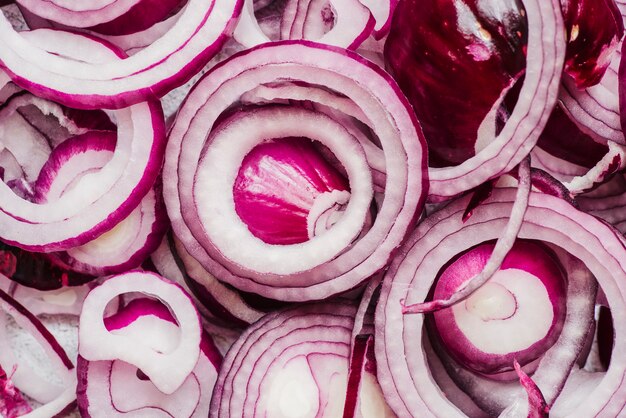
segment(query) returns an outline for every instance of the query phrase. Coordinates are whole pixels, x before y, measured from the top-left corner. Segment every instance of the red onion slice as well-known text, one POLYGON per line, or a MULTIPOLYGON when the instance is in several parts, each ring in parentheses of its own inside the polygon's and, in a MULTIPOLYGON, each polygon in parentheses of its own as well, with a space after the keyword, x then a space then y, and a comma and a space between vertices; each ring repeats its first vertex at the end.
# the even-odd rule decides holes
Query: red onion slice
POLYGON ((67 32, 56 31, 47 33, 46 40, 38 39, 37 47, 24 35, 15 31, 5 16, 0 16, 0 37, 6 46, 0 53, 0 61, 16 83, 41 96, 78 108, 120 108, 141 102, 154 96, 162 96, 172 89, 185 83, 217 53, 228 35, 232 31, 241 11, 242 1, 220 0, 190 0, 176 24, 163 36, 147 48, 124 60, 108 60, 95 64, 90 60, 76 60, 77 50, 82 43, 88 49, 98 48, 100 41, 67 32), (58 48, 64 52, 59 54, 58 48))
MULTIPOLYGON (((359 234, 366 219, 373 195, 371 174, 359 143, 340 126, 332 120, 302 109, 286 110, 268 108, 251 112, 234 120, 226 122, 227 127, 214 133, 206 147, 196 175, 194 190, 195 208, 208 238, 224 257, 261 274, 272 273, 282 275, 289 275, 324 264, 337 257, 359 234), (334 151, 348 172, 351 194, 344 213, 334 226, 323 234, 297 245, 268 245, 251 236, 249 228, 231 208, 235 205, 232 191, 234 182, 245 155, 266 138, 289 138, 297 135, 303 136, 319 142, 334 151), (250 129, 255 134, 241 139, 241 132, 250 129), (280 120, 281 124, 267 125, 266 120, 280 120), (231 145, 238 140, 237 149, 231 145)), ((315 201, 308 217, 314 216, 317 203, 321 211, 329 207, 329 203, 345 203, 333 191, 327 195, 320 195, 315 201)))
MULTIPOLYGON (((150 101, 116 112, 115 116, 118 127, 116 152, 110 161, 103 169, 84 177, 57 201, 49 204, 34 204, 15 195, 4 183, 0 183, 0 198, 2 202, 0 215, 1 237, 5 241, 29 250, 56 251, 83 244, 110 229, 133 210, 152 186, 160 167, 164 144, 164 126, 162 110, 157 102, 150 101)), ((84 60, 91 58, 100 61, 104 59, 111 60, 116 56, 112 50, 100 43, 96 43, 81 35, 71 34, 71 38, 80 42, 64 42, 54 46, 56 51, 71 54, 90 54, 84 60), (62 51, 63 47, 71 44, 78 50, 62 51)), ((58 31, 41 30, 27 33, 30 38, 39 42, 51 42, 51 34, 62 34, 58 31)))
MULTIPOLYGON (((421 208, 424 179, 423 137, 405 100, 398 92, 396 85, 380 68, 347 51, 303 41, 290 41, 260 46, 234 56, 208 73, 196 86, 180 111, 170 134, 164 177, 173 180, 164 183, 164 196, 174 231, 191 255, 216 277, 242 290, 256 293, 268 298, 287 301, 321 299, 353 288, 384 266, 391 252, 397 247, 421 208), (208 148, 205 158, 216 156, 203 139, 213 128, 213 123, 230 105, 239 101, 244 94, 258 86, 286 79, 304 85, 325 85, 328 90, 348 97, 369 119, 375 136, 380 140, 386 163, 385 196, 371 228, 346 248, 338 248, 334 242, 330 248, 313 247, 313 241, 301 244, 327 253, 322 257, 309 254, 298 263, 285 259, 284 254, 298 254, 298 248, 271 248, 271 253, 279 255, 285 264, 269 263, 263 259, 264 255, 233 249, 232 243, 249 242, 265 252, 268 246, 256 241, 235 213, 232 203, 232 182, 199 169, 204 149, 208 148), (227 235, 221 236, 214 231, 227 225, 219 225, 195 209, 206 205, 230 208, 219 216, 234 222, 227 235), (199 200, 204 189, 198 187, 198 180, 214 185, 224 192, 199 200), (228 239, 233 225, 237 226, 236 233, 246 241, 228 239), (238 262, 252 262, 250 266, 238 262)), ((358 178, 349 178, 352 197, 347 210, 363 218, 371 184, 366 173, 369 169, 357 140, 344 133, 333 139, 324 138, 320 132, 307 128, 314 137, 350 146, 333 150, 337 158, 344 160, 358 178)), ((276 119, 295 122, 296 126, 273 124, 273 133, 280 136, 297 134, 297 126, 312 127, 311 120, 296 121, 295 115, 310 115, 340 134, 341 126, 326 117, 295 106, 296 110, 263 110, 276 119)), ((361 231, 351 220, 346 220, 341 233, 343 242, 348 242, 361 231)), ((245 150, 230 146, 229 154, 240 162, 254 139, 245 135, 237 140, 248 141, 245 150)), ((220 156, 220 165, 227 167, 233 180, 237 167, 224 156, 220 156)), ((321 242, 327 234, 332 234, 334 227, 316 239, 321 242)), ((214 135, 221 135, 220 129, 229 130, 226 122, 214 135)))
MULTIPOLYGON (((497 190, 464 224, 461 219, 469 198, 465 198, 451 204, 422 223, 392 265, 384 282, 376 314, 376 355, 379 379, 387 400, 398 415, 428 416, 441 415, 448 417, 463 416, 433 383, 424 354, 419 345, 424 333, 423 317, 418 315, 402 316, 400 300, 404 298, 410 303, 424 300, 431 286, 431 280, 445 263, 460 252, 487 239, 495 239, 506 225, 514 194, 513 190, 497 190)), ((614 315, 625 310, 623 285, 625 276, 624 263, 626 252, 623 242, 615 230, 591 216, 577 210, 560 198, 532 192, 530 196, 529 205, 519 234, 519 238, 536 239, 553 244, 581 260, 604 290, 614 315)), ((623 406, 621 401, 626 391, 623 378, 626 370, 623 364, 612 363, 595 388, 583 394, 556 390, 557 402, 563 397, 578 405, 576 412, 582 416, 617 416, 623 406)), ((619 350, 623 342, 621 325, 615 324, 615 350, 619 350)), ((559 365, 560 372, 567 372, 571 366, 559 365)), ((586 332, 581 324, 579 332, 586 332)), ((539 384, 543 392, 547 388, 539 384)))
POLYGON ((199 299, 201 305, 205 306, 214 316, 234 326, 242 327, 242 328, 259 320, 265 313, 249 305, 237 291, 227 286, 215 278, 212 274, 208 272, 187 252, 182 244, 177 240, 175 240, 175 247, 177 255, 179 256, 187 275, 188 285, 199 299))
MULTIPOLYGON (((209 417, 306 416, 342 416, 346 397, 354 394, 347 394, 350 357, 350 336, 356 307, 340 302, 299 307, 268 315, 250 327, 231 348, 225 359, 216 384, 211 405, 209 417)), ((359 410, 354 416, 373 417, 390 416, 375 379, 369 380, 364 376, 372 374, 367 372, 360 377, 359 410)))
MULTIPOLYGON (((435 312, 434 318, 437 334, 450 354, 463 366, 488 377, 512 370, 512 359, 526 366, 553 345, 561 332, 565 318, 565 279, 555 259, 541 246, 530 242, 517 240, 498 270, 489 281, 462 303, 458 303, 449 309, 435 312)), ((482 270, 490 255, 495 249, 493 244, 481 244, 459 257, 443 271, 437 282, 434 293, 435 299, 454 291, 455 286, 459 286, 482 270)))
MULTIPOLYGON (((29 288, 21 285, 0 274, 0 289, 4 291, 30 311, 34 316, 45 315, 68 315, 79 316, 82 309, 83 302, 88 293, 97 283, 91 282, 85 285, 72 287, 64 287, 60 289, 43 291, 29 288)), ((116 312, 119 306, 119 301, 117 300, 107 309, 107 313, 112 312, 116 312)))
MULTIPOLYGON (((82 416, 87 417, 104 415, 108 417, 142 414, 196 417, 207 417, 212 389, 215 383, 222 358, 210 337, 204 332, 200 344, 200 355, 194 368, 179 388, 171 394, 167 395, 161 392, 148 380, 137 367, 119 360, 107 361, 88 361, 79 356, 78 366, 79 384, 77 391, 79 408, 82 416)), ((164 351, 171 347, 178 331, 175 321, 168 309, 158 301, 140 298, 134 300, 116 315, 106 319, 107 330, 148 341, 156 349, 164 351)))
POLYGON ((154 274, 142 272, 130 272, 123 275, 114 276, 92 291, 85 300, 79 326, 79 354, 88 361, 119 359, 135 366, 142 370, 160 391, 169 394, 173 393, 184 381, 194 367, 198 359, 201 329, 197 313, 190 299, 180 287, 154 274), (180 338, 177 344, 173 345, 170 352, 161 353, 128 336, 115 334, 107 330, 102 317, 107 304, 115 297, 130 292, 138 292, 158 298, 168 306, 180 327, 180 338), (134 346, 133 350, 127 349, 134 346))
POLYGON ((54 337, 34 315, 3 291, 0 291, 0 308, 4 311, 0 313, 0 332, 3 336, 0 340, 3 346, 0 352, 0 364, 2 369, 11 371, 11 378, 16 388, 43 404, 28 414, 22 416, 33 418, 56 416, 69 409, 75 398, 76 377, 74 371, 74 366, 63 349, 54 337), (6 334, 6 328, 5 313, 11 316, 18 326, 33 336, 44 351, 57 375, 61 384, 52 382, 44 377, 26 362, 18 360, 9 344, 6 334))
MULTIPOLYGON (((62 253, 55 253, 51 255, 58 263, 78 272, 95 276, 119 273, 138 267, 149 254, 153 252, 162 239, 168 224, 159 184, 143 198, 138 207, 111 229, 96 239, 62 253)), ((77 136, 67 140, 54 149, 49 159, 40 172, 35 188, 39 202, 52 202, 59 199, 85 176, 104 167, 114 156, 116 138, 111 134, 94 138, 77 136)))
POLYGON ((446 200, 502 174, 509 171, 529 153, 536 143, 556 101, 565 52, 565 43, 562 18, 558 1, 546 2, 527 1, 523 2, 527 16, 529 29, 528 40, 526 73, 516 106, 499 134, 492 139, 477 155, 454 167, 430 169, 430 193, 429 200, 434 201, 446 200))
POLYGON ((75 2, 70 5, 60 6, 53 2, 44 0, 19 0, 19 5, 41 17, 70 27, 81 28, 86 28, 99 25, 96 29, 111 31, 115 25, 120 26, 121 18, 128 18, 134 15, 136 27, 144 29, 159 21, 168 14, 170 10, 178 4, 178 0, 163 1, 160 5, 148 0, 115 0, 103 7, 90 8, 85 2, 75 2), (142 16, 136 16, 141 12, 142 16))

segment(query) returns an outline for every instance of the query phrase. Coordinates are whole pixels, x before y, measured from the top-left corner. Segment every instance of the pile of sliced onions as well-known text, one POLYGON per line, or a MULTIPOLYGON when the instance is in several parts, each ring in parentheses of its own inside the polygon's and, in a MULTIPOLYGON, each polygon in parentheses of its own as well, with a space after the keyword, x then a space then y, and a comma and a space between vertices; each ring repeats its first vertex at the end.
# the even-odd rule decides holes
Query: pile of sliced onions
POLYGON ((626 242, 625 121, 626 64, 622 63, 625 0, 19 0, 0 3, 0 315, 0 417, 63 417, 77 408, 81 416, 271 417, 620 417, 626 413, 625 324, 626 242), (53 329, 78 322, 76 333, 53 329))

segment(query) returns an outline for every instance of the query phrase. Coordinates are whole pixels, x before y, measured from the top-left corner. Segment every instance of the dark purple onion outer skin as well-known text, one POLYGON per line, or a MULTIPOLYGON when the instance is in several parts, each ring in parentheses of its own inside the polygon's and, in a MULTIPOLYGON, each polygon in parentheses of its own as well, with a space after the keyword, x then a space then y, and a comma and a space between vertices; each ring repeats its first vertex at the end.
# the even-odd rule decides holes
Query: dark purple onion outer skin
POLYGON ((429 145, 430 165, 435 166, 457 164, 466 160, 475 154, 474 146, 479 126, 504 89, 512 85, 517 77, 525 69, 526 18, 520 14, 521 4, 513 0, 463 0, 456 2, 449 0, 405 0, 398 4, 385 47, 385 56, 389 69, 413 106, 421 124, 429 145), (471 22, 471 28, 460 29, 457 17, 462 13, 463 19, 471 22), (491 14, 489 10, 506 10, 505 18, 491 14))
POLYGON ((566 54, 564 72, 576 82, 576 86, 580 89, 592 86, 600 82, 611 59, 609 58, 600 63, 598 59, 606 48, 614 48, 624 34, 624 26, 621 14, 614 0, 561 0, 561 6, 567 31, 568 45, 566 54), (571 30, 576 26, 578 35, 573 39, 571 30))
POLYGON ((546 126, 539 139, 537 145, 543 150, 556 157, 584 167, 591 168, 599 161, 601 160, 608 151, 608 147, 595 141, 588 135, 582 132, 563 110, 560 105, 556 105, 550 117, 546 126))
POLYGON ((19 248, 10 246, 0 242, 0 254, 1 260, 0 272, 4 274, 12 280, 21 285, 39 290, 51 290, 58 289, 65 286, 75 286, 83 284, 95 279, 95 277, 70 271, 67 266, 63 266, 57 263, 46 254, 32 253, 19 248))
MULTIPOLYGON (((414 107, 429 144, 431 166, 455 165, 468 159, 474 155, 478 127, 504 90, 511 86, 525 70, 525 54, 528 27, 521 3, 515 0, 405 0, 398 5, 385 49, 385 57, 390 71, 394 76, 414 107), (472 23, 466 28, 459 27, 459 20, 472 23)), ((614 48, 624 32, 622 19, 614 0, 561 0, 568 40, 564 71, 580 88, 598 84, 610 62, 610 54, 605 50, 614 48), (575 39, 571 37, 574 26, 578 33, 575 39)))

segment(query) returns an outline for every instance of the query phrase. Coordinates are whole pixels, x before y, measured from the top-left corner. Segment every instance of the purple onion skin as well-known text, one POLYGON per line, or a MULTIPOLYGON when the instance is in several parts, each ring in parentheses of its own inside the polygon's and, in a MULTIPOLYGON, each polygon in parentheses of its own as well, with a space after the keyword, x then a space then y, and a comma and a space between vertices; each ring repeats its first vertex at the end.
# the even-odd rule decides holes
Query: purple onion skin
POLYGON ((624 26, 621 14, 614 0, 561 0, 561 6, 567 31, 567 38, 568 44, 564 70, 576 83, 577 87, 581 89, 599 83, 605 72, 610 62, 610 51, 617 46, 624 33, 624 26))
MULTIPOLYGON (((522 351, 501 355, 495 355, 477 350, 457 327, 451 308, 436 312, 433 315, 437 338, 441 340, 448 352, 457 362, 478 373, 489 375, 513 370, 513 361, 517 360, 523 367, 536 359, 554 344, 560 333, 565 317, 565 280, 562 268, 549 249, 538 243, 525 240, 517 240, 512 249, 503 261, 501 269, 518 269, 523 270, 541 279, 550 297, 553 307, 554 317, 548 333, 544 338, 522 351)), ((440 273, 433 295, 433 299, 446 299, 466 280, 481 271, 493 251, 495 243, 484 243, 467 251, 450 262, 440 273)))
POLYGON ((326 161, 309 140, 302 138, 287 138, 259 144, 244 159, 233 188, 235 207, 238 215, 247 225, 251 233, 268 244, 287 245, 308 241, 307 218, 312 202, 318 195, 335 190, 348 190, 347 181, 326 161))
POLYGON ((538 141, 538 146, 550 154, 556 157, 583 167, 592 168, 597 162, 601 160, 608 151, 608 147, 595 141, 588 135, 582 132, 563 110, 558 104, 552 112, 545 128, 538 141))
POLYGON ((384 51, 389 69, 412 104, 420 121, 429 146, 430 166, 441 166, 458 164, 475 155, 475 143, 479 126, 505 88, 512 85, 518 75, 525 71, 526 19, 521 13, 521 4, 513 0, 406 0, 398 4, 384 51), (465 21, 463 28, 458 25, 465 21))
POLYGON ((75 286, 83 284, 96 278, 93 276, 87 275, 74 272, 63 266, 55 264, 50 257, 43 253, 32 253, 22 249, 5 244, 0 241, 0 272, 21 285, 40 290, 51 290, 58 289, 65 286, 75 286))

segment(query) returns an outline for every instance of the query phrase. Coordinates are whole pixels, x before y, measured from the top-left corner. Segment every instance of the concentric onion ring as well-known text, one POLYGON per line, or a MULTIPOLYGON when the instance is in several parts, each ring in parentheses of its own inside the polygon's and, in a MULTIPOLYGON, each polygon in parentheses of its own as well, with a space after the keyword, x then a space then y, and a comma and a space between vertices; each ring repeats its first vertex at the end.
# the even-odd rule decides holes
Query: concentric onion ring
MULTIPOLYGON (((371 369, 359 370, 355 377, 357 382, 348 382, 350 367, 363 367, 359 364, 351 364, 351 355, 359 356, 356 352, 351 350, 351 335, 356 307, 339 301, 330 303, 314 304, 267 315, 249 328, 234 344, 225 359, 214 390, 209 417, 305 416, 314 417, 360 416, 370 418, 380 418, 393 416, 381 395, 380 388, 371 369), (354 415, 346 414, 344 407, 347 399, 353 397, 351 405, 354 415), (366 401, 368 406, 361 407, 366 401)), ((359 357, 363 361, 364 351, 359 357)))
MULTIPOLYGON (((403 316, 401 300, 406 299, 408 304, 425 300, 438 271, 447 261, 468 248, 487 240, 497 238, 506 224, 513 200, 514 190, 495 190, 493 195, 477 209, 470 219, 463 223, 462 216, 469 198, 460 199, 433 215, 422 223, 392 264, 384 282, 376 314, 376 354, 379 380, 390 405, 398 415, 462 417, 461 411, 448 400, 433 381, 421 344, 424 333, 424 317, 420 315, 403 316)), ((595 277, 605 293, 613 315, 617 316, 626 314, 626 305, 624 301, 626 249, 618 232, 608 225, 585 213, 578 211, 561 198, 532 192, 519 237, 538 240, 555 245, 582 261, 595 277)), ((598 384, 584 396, 571 391, 562 392, 556 403, 571 411, 574 407, 580 416, 618 416, 623 406, 622 400, 626 392, 626 366, 614 361, 598 384)), ((626 343, 624 324, 615 323, 615 350, 623 350, 626 343)), ((582 381, 595 381, 593 375, 580 371, 582 381)))
POLYGON ((408 104, 388 75, 375 65, 348 51, 304 41, 287 41, 263 45, 236 55, 214 68, 196 85, 180 110, 170 134, 164 170, 164 196, 174 231, 189 253, 217 278, 245 291, 253 292, 272 299, 295 301, 320 299, 352 289, 382 268, 421 210, 425 193, 426 170, 423 135, 408 104), (347 172, 352 194, 344 216, 324 234, 314 237, 308 242, 280 247, 262 243, 251 234, 235 213, 232 203, 232 186, 237 166, 247 151, 264 139, 297 135, 300 126, 304 134, 326 145, 347 172), (311 96, 313 103, 343 110, 335 101, 339 98, 351 101, 367 119, 366 123, 379 141, 386 168, 384 194, 376 218, 368 231, 363 230, 365 210, 371 203, 372 183, 370 170, 363 145, 338 122, 324 113, 304 109, 300 106, 265 106, 259 110, 236 112, 233 117, 223 115, 233 104, 238 106, 245 94, 264 84, 283 82, 308 87, 313 94, 322 89, 333 94, 311 96), (227 137, 232 139, 227 153, 213 159, 213 146, 222 150, 227 137), (259 137, 253 129, 245 130, 242 120, 254 122, 253 126, 268 135, 259 137), (336 236, 344 243, 336 239, 326 245, 325 235, 336 236), (257 117, 258 113, 268 116, 267 122, 257 117), (232 146, 236 134, 241 145, 232 146))

